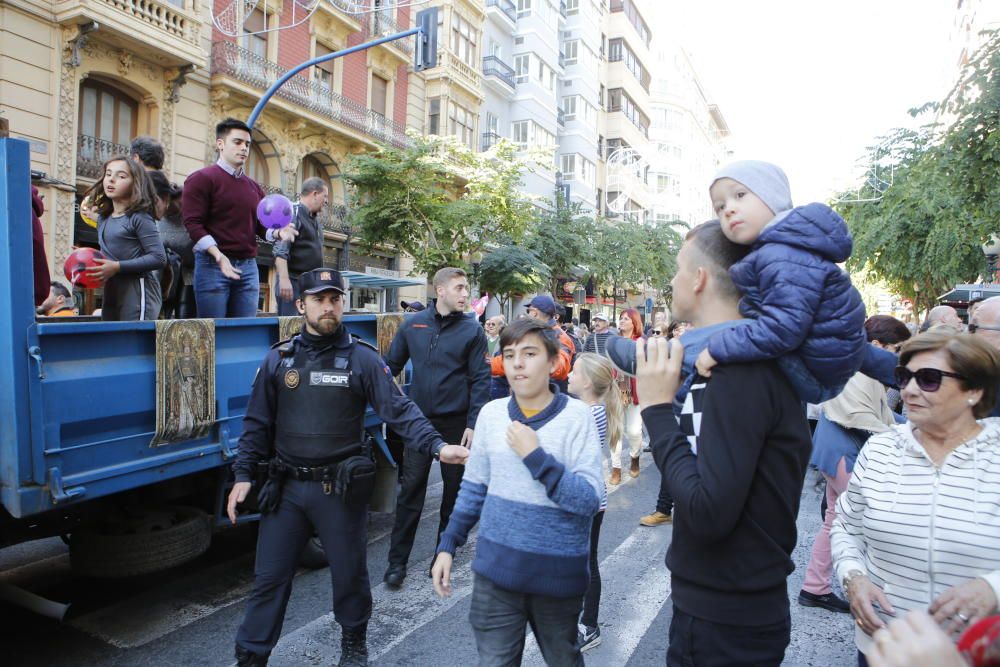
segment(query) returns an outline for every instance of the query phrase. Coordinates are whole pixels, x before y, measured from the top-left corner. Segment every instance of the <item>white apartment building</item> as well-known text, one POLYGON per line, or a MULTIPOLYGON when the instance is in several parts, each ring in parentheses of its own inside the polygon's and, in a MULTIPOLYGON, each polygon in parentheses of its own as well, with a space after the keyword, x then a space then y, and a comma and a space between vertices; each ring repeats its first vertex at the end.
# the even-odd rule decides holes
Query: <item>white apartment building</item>
POLYGON ((484 101, 480 110, 481 150, 486 150, 502 137, 510 139, 524 148, 540 148, 552 151, 552 161, 525 175, 524 191, 535 197, 540 206, 550 206, 558 184, 571 202, 579 202, 591 211, 597 206, 598 120, 600 93, 601 24, 606 0, 487 0, 483 40, 484 101))
POLYGON ((729 155, 727 144, 729 129, 719 108, 711 103, 686 52, 679 45, 663 40, 654 41, 654 73, 650 101, 652 113, 649 160, 650 170, 648 178, 654 218, 657 222, 680 221, 692 226, 714 217, 708 194, 708 187, 712 177, 729 155))

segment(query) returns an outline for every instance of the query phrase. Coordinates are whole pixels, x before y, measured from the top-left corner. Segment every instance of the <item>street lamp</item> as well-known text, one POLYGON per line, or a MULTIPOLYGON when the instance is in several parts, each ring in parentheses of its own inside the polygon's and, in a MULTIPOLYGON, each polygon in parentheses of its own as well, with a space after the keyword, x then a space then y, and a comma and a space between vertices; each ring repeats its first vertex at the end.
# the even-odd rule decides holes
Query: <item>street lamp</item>
POLYGON ((998 265, 998 257, 1000 257, 1000 239, 996 234, 992 234, 987 242, 981 246, 983 252, 987 260, 987 273, 985 282, 990 283, 995 282, 998 265))

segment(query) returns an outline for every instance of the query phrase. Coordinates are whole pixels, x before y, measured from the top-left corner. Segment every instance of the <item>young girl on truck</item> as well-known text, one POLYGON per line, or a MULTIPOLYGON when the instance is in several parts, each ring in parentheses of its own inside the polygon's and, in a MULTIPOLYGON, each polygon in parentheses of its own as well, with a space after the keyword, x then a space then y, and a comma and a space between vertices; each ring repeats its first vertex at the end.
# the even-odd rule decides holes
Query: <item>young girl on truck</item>
POLYGON ((104 282, 102 312, 103 320, 154 320, 158 318, 161 304, 161 291, 155 272, 165 266, 166 254, 153 216, 155 199, 151 183, 144 169, 126 156, 115 156, 105 162, 102 170, 103 176, 86 193, 98 215, 98 237, 101 251, 105 258, 87 272, 104 282))
MULTIPOLYGON (((609 442, 616 442, 623 436, 624 410, 620 396, 616 389, 613 366, 608 359, 593 353, 582 353, 577 358, 568 379, 568 390, 589 406, 597 425, 599 437, 602 447, 607 448, 609 442)), ((591 530, 590 553, 590 585, 585 596, 578 637, 581 652, 596 646, 601 642, 598 620, 601 592, 601 582, 597 550, 601 526, 607 504, 607 492, 605 487, 599 511, 594 517, 591 530)))

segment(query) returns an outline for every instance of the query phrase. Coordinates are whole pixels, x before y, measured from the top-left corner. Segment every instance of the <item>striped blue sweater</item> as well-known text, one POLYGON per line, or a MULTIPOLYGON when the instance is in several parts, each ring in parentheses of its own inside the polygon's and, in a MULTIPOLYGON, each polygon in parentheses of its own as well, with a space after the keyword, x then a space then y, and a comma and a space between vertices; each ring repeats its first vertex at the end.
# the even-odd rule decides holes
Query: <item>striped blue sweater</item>
POLYGON ((475 572, 507 590, 558 597, 569 597, 584 594, 589 584, 589 542, 592 519, 600 505, 603 482, 601 474, 601 452, 596 425, 587 405, 558 392, 549 406, 532 418, 524 417, 513 398, 494 399, 481 410, 456 504, 437 551, 452 553, 466 542, 469 532, 479 522, 478 544, 472 567, 475 572), (507 444, 506 431, 512 421, 520 421, 536 430, 540 447, 522 460, 507 444))

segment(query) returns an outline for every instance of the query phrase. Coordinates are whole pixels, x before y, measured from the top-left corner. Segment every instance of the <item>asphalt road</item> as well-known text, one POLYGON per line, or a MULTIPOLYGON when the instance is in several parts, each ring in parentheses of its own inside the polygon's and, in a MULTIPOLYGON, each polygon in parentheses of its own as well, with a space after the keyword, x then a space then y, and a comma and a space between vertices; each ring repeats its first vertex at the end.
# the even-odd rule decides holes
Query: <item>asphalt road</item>
MULTIPOLYGON (((255 527, 247 526, 217 534, 210 551, 189 564, 164 573, 114 582, 72 576, 65 545, 56 538, 0 551, 0 580, 73 605, 62 624, 0 602, 3 665, 62 666, 233 665, 233 640, 252 583, 255 527)), ((671 610, 669 577, 663 561, 672 533, 671 527, 645 528, 637 520, 654 508, 659 478, 648 454, 643 455, 641 475, 613 489, 602 530, 600 549, 603 595, 600 618, 603 643, 585 654, 588 663, 596 665, 664 665, 671 610)), ((377 665, 438 666, 476 664, 475 644, 468 621, 471 585, 469 564, 475 537, 456 559, 453 597, 441 601, 434 594, 426 574, 431 560, 441 487, 435 473, 410 565, 410 574, 401 590, 389 591, 382 583, 392 522, 390 514, 371 515, 368 558, 375 603, 369 630, 370 662, 377 665)), ((784 664, 792 666, 844 666, 856 664, 851 617, 795 604, 814 535, 819 525, 819 497, 811 473, 806 482, 799 519, 799 546, 793 555, 797 568, 788 580, 792 600, 792 639, 784 664)), ((280 641, 269 664, 278 666, 335 664, 339 656, 339 630, 332 621, 329 572, 302 570, 298 573, 280 641)), ((525 665, 544 664, 529 634, 525 665)))

